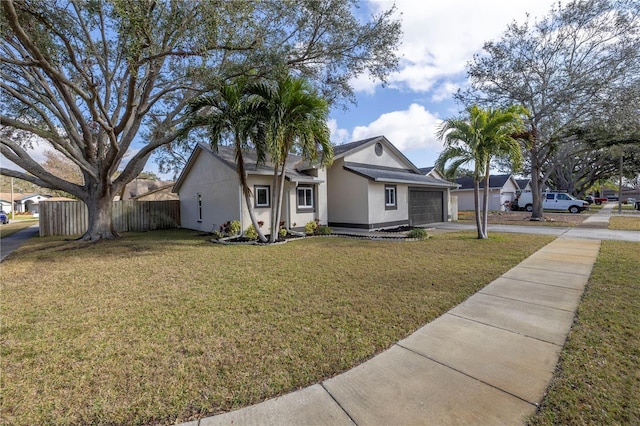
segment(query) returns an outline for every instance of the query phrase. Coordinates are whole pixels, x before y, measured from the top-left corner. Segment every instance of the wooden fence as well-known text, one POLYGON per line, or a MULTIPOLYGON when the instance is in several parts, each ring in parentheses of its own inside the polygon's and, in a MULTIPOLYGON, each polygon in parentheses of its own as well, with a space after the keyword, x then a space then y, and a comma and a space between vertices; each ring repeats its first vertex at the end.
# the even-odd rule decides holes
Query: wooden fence
MULTIPOLYGON (((176 228, 180 226, 180 202, 176 200, 167 200, 165 201, 114 201, 112 213, 113 226, 117 232, 142 231, 161 229, 176 228)), ((88 229, 88 210, 85 204, 79 201, 49 201, 39 203, 39 230, 40 236, 61 236, 82 235, 88 229)))

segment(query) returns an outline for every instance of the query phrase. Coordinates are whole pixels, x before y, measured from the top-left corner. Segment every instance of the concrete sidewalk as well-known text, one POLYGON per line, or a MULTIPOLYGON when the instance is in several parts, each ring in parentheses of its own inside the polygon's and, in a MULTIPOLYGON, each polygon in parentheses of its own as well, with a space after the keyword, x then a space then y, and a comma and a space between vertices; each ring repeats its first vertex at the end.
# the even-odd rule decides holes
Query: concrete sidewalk
POLYGON ((368 361, 340 375, 296 392, 236 411, 184 424, 191 426, 229 425, 414 425, 418 424, 457 425, 463 424, 486 425, 522 425, 526 416, 534 413, 551 379, 582 294, 599 251, 600 241, 560 238, 549 244, 453 309, 368 361))
POLYGON ((0 262, 4 260, 5 258, 19 247, 28 239, 38 235, 39 233, 39 227, 38 223, 28 227, 6 237, 0 239, 0 262))

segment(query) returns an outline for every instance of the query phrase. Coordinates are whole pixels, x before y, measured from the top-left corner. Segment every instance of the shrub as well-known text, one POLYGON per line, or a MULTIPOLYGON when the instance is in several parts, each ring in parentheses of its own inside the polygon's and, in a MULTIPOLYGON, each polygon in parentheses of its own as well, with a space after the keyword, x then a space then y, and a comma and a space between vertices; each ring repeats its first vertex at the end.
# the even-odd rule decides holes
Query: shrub
POLYGON ((258 233, 252 223, 244 232, 244 235, 251 240, 257 240, 258 236, 258 233))
POLYGON ((215 230, 214 230, 212 234, 213 239, 218 240, 224 237, 224 234, 222 232, 215 230))
POLYGON ((287 236, 287 229, 283 228, 282 227, 279 231, 279 236, 283 238, 287 236))
POLYGON ((224 224, 220 226, 220 232, 225 235, 230 236, 234 236, 239 234, 241 230, 241 226, 240 221, 236 220, 232 221, 228 221, 224 223, 224 224))
POLYGON ((318 225, 316 221, 311 221, 307 223, 304 228, 305 230, 305 234, 308 235, 313 235, 316 231, 318 227, 318 225))
POLYGON ((426 230, 421 228, 416 228, 414 229, 413 229, 407 233, 407 238, 418 239, 422 240, 427 238, 428 240, 429 236, 426 230))
POLYGON ((322 225, 324 226, 319 226, 316 231, 316 235, 329 235, 332 233, 332 229, 330 227, 326 226, 322 225))

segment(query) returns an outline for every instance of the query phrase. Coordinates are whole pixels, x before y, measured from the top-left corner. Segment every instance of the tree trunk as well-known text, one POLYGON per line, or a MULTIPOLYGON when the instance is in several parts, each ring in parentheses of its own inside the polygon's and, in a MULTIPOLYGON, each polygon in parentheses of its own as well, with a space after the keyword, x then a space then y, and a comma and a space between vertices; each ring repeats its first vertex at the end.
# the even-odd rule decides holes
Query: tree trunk
POLYGON ((274 202, 272 212, 273 212, 272 216, 271 231, 270 242, 275 243, 278 237, 279 226, 281 215, 283 194, 284 190, 284 184, 286 179, 285 172, 286 157, 281 166, 280 171, 280 175, 277 177, 275 185, 276 191, 274 195, 274 202))
POLYGON ((532 198, 533 209, 530 220, 537 220, 541 221, 544 220, 543 215, 543 210, 542 187, 543 181, 541 178, 542 174, 538 160, 538 153, 534 145, 530 150, 531 162, 531 176, 532 198))
POLYGON ((93 191, 89 189, 87 198, 83 200, 87 206, 88 212, 88 229, 80 239, 87 241, 97 241, 103 239, 113 239, 119 237, 113 226, 112 220, 113 198, 110 190, 110 186, 106 185, 98 185, 98 190, 93 191))
POLYGON ((489 199, 489 185, 490 173, 489 164, 486 164, 485 169, 486 170, 484 180, 483 203, 482 229, 482 238, 487 240, 488 236, 487 230, 488 224, 489 199))
POLYGON ((480 215, 480 202, 479 200, 480 196, 479 185, 479 181, 474 177, 474 198, 475 216, 478 236, 477 239, 483 239, 482 227, 482 223, 480 215))

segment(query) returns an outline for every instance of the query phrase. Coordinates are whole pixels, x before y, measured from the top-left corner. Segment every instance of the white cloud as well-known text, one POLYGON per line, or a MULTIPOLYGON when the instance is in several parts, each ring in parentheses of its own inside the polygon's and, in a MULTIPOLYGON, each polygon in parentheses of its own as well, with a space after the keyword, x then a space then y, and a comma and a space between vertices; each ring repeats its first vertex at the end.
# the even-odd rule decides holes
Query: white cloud
POLYGON ((415 103, 410 105, 408 109, 403 111, 398 111, 382 114, 378 119, 366 126, 359 126, 355 128, 352 134, 352 140, 358 140, 374 136, 383 135, 388 139, 401 151, 408 151, 423 148, 442 148, 441 142, 435 137, 436 127, 441 120, 435 115, 425 109, 424 106, 415 103))
MULTIPOLYGON (((516 21, 520 23, 525 22, 527 11, 533 18, 545 15, 556 0, 487 0, 483 1, 469 0, 451 0, 439 2, 426 2, 422 0, 395 0, 402 24, 402 43, 397 53, 402 57, 400 69, 389 77, 389 85, 399 89, 420 92, 427 92, 441 79, 456 76, 462 77, 466 64, 482 47, 486 41, 499 39, 509 23, 516 21)), ((354 82, 354 89, 369 93, 374 89, 373 84, 362 78, 354 82)), ((372 1, 370 5, 374 11, 386 10, 392 5, 393 1, 372 1)))
POLYGON ((330 138, 333 145, 339 145, 345 143, 350 142, 349 137, 349 130, 345 129, 338 128, 337 121, 334 119, 330 119, 327 123, 328 127, 330 131, 330 138))

